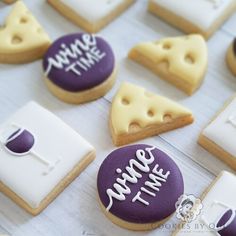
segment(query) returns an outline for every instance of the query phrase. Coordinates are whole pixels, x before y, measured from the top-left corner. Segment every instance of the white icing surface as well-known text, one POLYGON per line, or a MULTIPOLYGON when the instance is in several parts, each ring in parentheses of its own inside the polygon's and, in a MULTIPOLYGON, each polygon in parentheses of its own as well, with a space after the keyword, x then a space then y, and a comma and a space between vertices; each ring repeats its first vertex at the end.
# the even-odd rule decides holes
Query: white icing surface
POLYGON ((209 124, 203 132, 203 135, 215 143, 227 152, 236 157, 236 147, 235 143, 236 137, 236 128, 235 124, 236 112, 236 97, 226 108, 226 109, 217 116, 215 120, 209 124))
POLYGON ((30 102, 7 120, 7 122, 0 126, 0 137, 3 134, 5 129, 15 123, 18 125, 23 127, 32 132, 35 136, 36 142, 32 150, 49 162, 52 163, 60 159, 53 171, 52 171, 46 175, 42 175, 45 171, 45 164, 40 162, 34 156, 33 152, 31 152, 27 155, 18 157, 10 154, 1 145, 0 154, 0 180, 33 208, 37 208, 41 202, 65 176, 71 171, 73 167, 81 161, 87 154, 93 150, 93 147, 77 133, 62 121, 54 115, 34 102, 30 102))
POLYGON ((121 4, 127 0, 58 0, 60 1, 64 4, 68 6, 72 9, 80 16, 86 20, 92 23, 102 19, 104 17, 105 17, 114 10, 121 4))
POLYGON ((218 18, 224 14, 224 12, 231 3, 235 2, 235 0, 181 0, 150 0, 154 3, 156 3, 161 6, 177 15, 182 17, 193 24, 197 26, 201 29, 205 31, 207 31, 215 22, 218 18))
POLYGON ((210 223, 212 225, 216 223, 220 218, 227 210, 229 208, 236 209, 236 203, 235 199, 236 193, 236 176, 228 172, 224 171, 221 177, 214 185, 208 193, 204 199, 202 203, 203 204, 203 208, 200 214, 194 222, 188 223, 188 227, 180 231, 176 236, 184 236, 188 235, 193 236, 210 236, 219 235, 214 230, 210 230, 205 224, 204 222, 210 223), (199 228, 196 228, 198 224, 199 228))

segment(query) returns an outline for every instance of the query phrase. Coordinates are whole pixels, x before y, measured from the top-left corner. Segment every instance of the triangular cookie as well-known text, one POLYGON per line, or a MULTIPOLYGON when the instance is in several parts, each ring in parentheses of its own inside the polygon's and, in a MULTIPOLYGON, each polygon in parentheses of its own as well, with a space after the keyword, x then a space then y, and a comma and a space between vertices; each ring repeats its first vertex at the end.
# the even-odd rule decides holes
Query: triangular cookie
POLYGON ((191 111, 175 102, 163 97, 147 92, 144 88, 128 83, 123 83, 117 93, 112 103, 110 118, 110 123, 112 136, 114 144, 118 146, 123 145, 148 137, 184 126, 193 122, 193 117, 191 111))
POLYGON ((190 95, 200 86, 205 75, 207 67, 208 61, 207 48, 206 43, 204 39, 201 35, 191 35, 179 37, 167 38, 154 42, 142 43, 136 46, 131 50, 129 54, 129 58, 143 65, 151 70, 163 79, 166 80, 185 92, 190 95))
POLYGON ((34 17, 29 11, 26 7, 23 2, 17 1, 13 6, 10 13, 7 18, 4 26, 0 30, 0 63, 22 63, 31 61, 42 57, 48 48, 50 44, 50 40, 48 36, 34 17))

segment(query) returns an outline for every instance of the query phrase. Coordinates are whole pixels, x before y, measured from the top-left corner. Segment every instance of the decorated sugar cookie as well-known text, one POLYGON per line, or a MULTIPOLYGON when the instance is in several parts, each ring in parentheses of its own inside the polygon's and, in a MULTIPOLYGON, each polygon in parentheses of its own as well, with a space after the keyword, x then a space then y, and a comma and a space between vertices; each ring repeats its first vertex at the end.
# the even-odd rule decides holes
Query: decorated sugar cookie
POLYGON ((110 126, 114 144, 118 146, 126 144, 148 137, 155 135, 193 123, 193 116, 190 110, 182 106, 177 103, 166 98, 149 92, 143 88, 129 83, 123 83, 114 98, 112 104, 110 116, 110 126))
POLYGON ((220 159, 226 163, 232 168, 236 170, 236 147, 234 141, 236 137, 236 96, 231 101, 226 103, 224 107, 220 112, 208 125, 202 132, 200 136, 198 141, 200 145, 220 159))
POLYGON ((177 0, 149 0, 149 11, 154 14, 176 27, 187 33, 198 33, 202 35, 207 39, 218 29, 231 14, 235 12, 236 4, 236 0, 177 0))
POLYGON ((13 5, 12 9, 5 22, 5 24, 0 31, 0 63, 24 63, 36 60, 42 57, 48 48, 50 44, 50 40, 48 36, 32 14, 29 11, 22 1, 18 1, 13 5))
POLYGON ((96 33, 108 24, 117 17, 131 5, 136 1, 134 0, 47 0, 51 5, 67 18, 76 24, 80 27, 91 33, 96 33))
POLYGON ((206 236, 232 236, 236 235, 236 204, 235 200, 236 188, 236 178, 234 174, 224 171, 213 181, 213 182, 210 186, 204 193, 202 197, 202 204, 203 208, 194 221, 189 222, 186 224, 182 224, 175 228, 177 229, 173 234, 173 236, 199 236, 197 235, 206 236))
POLYGON ((200 86, 205 76, 206 71, 208 62, 207 48, 206 43, 203 37, 199 35, 191 35, 187 36, 175 37, 169 38, 165 38, 159 41, 143 43, 139 44, 132 49, 129 54, 129 58, 141 64, 152 71, 163 79, 169 82, 189 95, 196 91, 200 86))
MULTIPOLYGON (((15 131, 5 140, 1 140, 2 144, 5 148, 6 151, 13 156, 19 157, 23 156, 32 155, 40 162, 45 165, 46 165, 47 169, 42 173, 45 175, 49 174, 55 167, 60 161, 60 159, 55 160, 51 162, 43 157, 39 154, 33 151, 34 146, 36 145, 35 141, 35 137, 31 132, 24 128, 18 128, 15 124, 11 124, 10 128, 13 129, 15 128, 15 131)), ((4 130, 5 132, 11 130, 4 130)))
POLYGON ((122 227, 133 230, 149 230, 157 227, 168 219, 175 211, 175 204, 180 196, 183 194, 184 188, 183 180, 181 172, 175 162, 165 153, 155 147, 143 144, 129 146, 123 147, 114 151, 105 159, 100 168, 98 173, 97 184, 98 192, 101 205, 104 212, 109 219, 116 224, 122 227))
POLYGON ((231 71, 235 76, 236 74, 236 37, 231 44, 227 52, 227 54, 226 58, 228 66, 231 71))
POLYGON ((93 147, 77 133, 58 118, 34 102, 30 102, 9 118, 5 123, 0 126, 0 192, 11 198, 14 202, 33 215, 37 215, 53 201, 64 189, 95 157, 95 152, 93 147))
POLYGON ((70 103, 76 103, 76 104, 96 99, 106 94, 114 84, 116 75, 116 67, 114 54, 109 44, 103 39, 97 36, 84 33, 73 34, 64 36, 55 41, 44 56, 43 65, 45 76, 45 82, 49 89, 55 96, 64 101, 70 103))

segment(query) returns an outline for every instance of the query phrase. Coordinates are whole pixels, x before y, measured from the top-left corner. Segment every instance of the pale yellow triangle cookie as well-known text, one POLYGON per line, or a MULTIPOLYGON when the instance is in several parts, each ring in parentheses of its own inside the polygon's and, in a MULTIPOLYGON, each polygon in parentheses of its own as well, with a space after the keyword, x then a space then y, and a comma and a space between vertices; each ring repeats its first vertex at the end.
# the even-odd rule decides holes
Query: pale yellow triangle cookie
POLYGON ((174 85, 188 94, 191 95, 201 84, 206 72, 208 61, 207 45, 204 39, 201 35, 191 35, 179 37, 167 38, 154 42, 142 43, 136 46, 131 50, 129 54, 129 58, 143 65, 151 70, 156 74, 174 85))
POLYGON ((48 36, 44 31, 33 15, 29 11, 26 7, 23 2, 17 1, 13 6, 10 13, 7 18, 4 26, 0 28, 0 63, 22 63, 31 61, 42 57, 48 48, 50 44, 50 40, 48 36))
POLYGON ((144 88, 128 83, 123 83, 114 98, 112 104, 110 119, 111 132, 114 144, 118 146, 123 145, 148 137, 184 126, 193 122, 193 117, 191 111, 175 102, 161 96, 148 92, 144 88))

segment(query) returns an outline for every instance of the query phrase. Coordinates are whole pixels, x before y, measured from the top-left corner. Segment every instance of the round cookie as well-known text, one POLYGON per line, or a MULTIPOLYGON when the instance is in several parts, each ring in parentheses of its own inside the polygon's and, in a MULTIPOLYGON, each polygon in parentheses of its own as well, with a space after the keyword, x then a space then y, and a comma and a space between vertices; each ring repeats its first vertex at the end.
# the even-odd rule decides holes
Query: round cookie
POLYGON ((175 211, 175 204, 184 191, 183 177, 178 167, 172 159, 166 154, 155 147, 143 144, 139 144, 123 147, 118 149, 109 154, 102 164, 98 172, 97 185, 100 202, 102 208, 106 216, 114 223, 122 227, 132 230, 151 230, 163 224, 175 211))
POLYGON ((93 35, 82 33, 73 34, 64 36, 55 41, 44 56, 43 67, 45 74, 45 82, 51 92, 57 97, 65 102, 78 104, 96 99, 106 94, 112 87, 115 81, 116 73, 115 59, 113 51, 107 42, 100 37, 93 35))
POLYGON ((227 54, 226 58, 228 66, 231 71, 235 76, 236 74, 236 37, 231 44, 227 52, 227 54))

